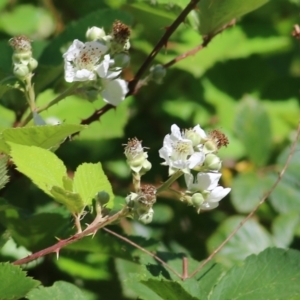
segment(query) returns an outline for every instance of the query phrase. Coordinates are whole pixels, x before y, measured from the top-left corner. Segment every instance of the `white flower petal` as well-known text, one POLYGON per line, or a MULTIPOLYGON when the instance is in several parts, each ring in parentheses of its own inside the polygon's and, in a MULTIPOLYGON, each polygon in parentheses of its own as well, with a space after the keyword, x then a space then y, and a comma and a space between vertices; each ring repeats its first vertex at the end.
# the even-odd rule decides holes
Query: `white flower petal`
POLYGON ((117 79, 113 80, 103 80, 103 83, 104 89, 101 93, 102 97, 105 102, 110 104, 116 106, 125 99, 125 97, 128 91, 128 87, 126 81, 125 81, 121 79, 117 79))
POLYGON ((189 168, 192 169, 198 165, 202 164, 204 161, 205 157, 204 153, 200 152, 196 152, 192 154, 188 160, 189 164, 189 168))
POLYGON ((221 186, 219 186, 212 190, 210 194, 206 200, 208 202, 218 202, 226 196, 231 190, 231 188, 224 188, 221 186))
POLYGON ((217 187, 219 179, 220 179, 221 175, 221 173, 198 173, 197 175, 197 179, 199 190, 212 190, 217 187))

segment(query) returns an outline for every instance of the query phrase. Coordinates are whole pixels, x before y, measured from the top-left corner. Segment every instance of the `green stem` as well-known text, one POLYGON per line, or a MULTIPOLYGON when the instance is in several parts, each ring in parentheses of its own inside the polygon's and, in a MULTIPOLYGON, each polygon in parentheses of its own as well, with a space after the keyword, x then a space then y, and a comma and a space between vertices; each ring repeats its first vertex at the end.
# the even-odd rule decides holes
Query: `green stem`
POLYGON ((25 81, 25 95, 31 111, 31 116, 33 112, 36 111, 35 100, 35 94, 33 86, 31 81, 32 75, 33 74, 29 74, 24 81, 25 81))
MULTIPOLYGON (((72 95, 77 88, 80 83, 81 82, 76 82, 70 87, 66 90, 51 101, 43 106, 42 106, 37 109, 35 109, 35 112, 39 113, 45 110, 58 103, 62 100, 66 98, 68 96, 72 95)), ((21 127, 22 126, 24 126, 33 118, 33 114, 31 112, 25 119, 22 123, 21 127)))
POLYGON ((180 170, 179 170, 176 172, 166 181, 159 187, 158 188, 156 192, 158 194, 169 188, 173 182, 177 180, 182 174, 183 176, 183 172, 180 170))

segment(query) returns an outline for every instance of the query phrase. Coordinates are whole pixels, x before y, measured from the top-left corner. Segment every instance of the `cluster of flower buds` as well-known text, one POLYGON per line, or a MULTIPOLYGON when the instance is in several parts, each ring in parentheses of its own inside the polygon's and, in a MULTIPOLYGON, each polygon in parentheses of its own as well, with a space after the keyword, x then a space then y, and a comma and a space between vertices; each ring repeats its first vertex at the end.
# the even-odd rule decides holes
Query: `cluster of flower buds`
POLYGON ((130 194, 126 198, 127 207, 131 210, 131 216, 135 219, 145 224, 150 223, 153 217, 154 211, 152 207, 156 200, 156 188, 150 185, 146 185, 140 188, 140 177, 150 170, 152 166, 148 159, 148 154, 143 150, 146 149, 142 146, 142 142, 135 138, 127 140, 129 141, 125 146, 125 155, 127 159, 127 163, 131 169, 133 173, 133 177, 135 192, 130 194))
POLYGON ((136 193, 130 193, 126 198, 127 207, 131 209, 133 218, 145 224, 147 224, 151 222, 154 214, 153 206, 156 201, 156 188, 153 186, 149 185, 145 185, 136 193))
POLYGON ((17 78, 21 80, 25 80, 28 76, 32 76, 32 72, 38 65, 38 64, 37 60, 32 57, 32 51, 31 42, 27 37, 23 36, 17 36, 9 40, 9 44, 12 46, 13 50, 13 54, 12 58, 13 62, 13 70, 14 74, 17 78))
POLYGON ((209 135, 198 125, 191 129, 181 130, 175 123, 171 128, 171 134, 166 135, 164 139, 163 146, 159 151, 159 156, 166 161, 162 164, 169 166, 169 176, 179 171, 183 172, 187 188, 186 192, 182 195, 181 200, 193 205, 199 214, 201 209, 212 209, 218 206, 219 201, 227 195, 231 189, 218 186, 218 182, 221 176, 219 172, 221 168, 221 161, 217 154, 218 150, 223 146, 228 146, 228 139, 224 134, 217 130, 212 131, 209 135), (192 171, 197 173, 194 178, 192 171))
POLYGON ((130 28, 119 21, 115 21, 112 29, 112 33, 107 36, 103 28, 93 27, 87 30, 86 37, 88 42, 82 42, 78 40, 74 40, 72 44, 64 54, 63 56, 65 64, 65 80, 68 82, 80 81, 81 82, 89 82, 94 90, 102 95, 103 100, 107 103, 116 106, 125 99, 128 89, 127 81, 119 78, 123 68, 127 67, 130 61, 130 58, 127 52, 130 46, 129 40, 130 34, 130 28))
POLYGON ((218 206, 220 200, 230 192, 231 188, 224 188, 218 185, 220 177, 221 161, 217 154, 218 150, 223 146, 228 146, 228 139, 222 132, 215 130, 207 135, 203 129, 198 125, 191 129, 181 130, 175 123, 171 128, 171 134, 166 135, 163 142, 163 146, 159 151, 159 155, 166 161, 161 164, 169 166, 169 175, 171 176, 166 183, 156 190, 154 186, 148 186, 140 188, 140 177, 151 169, 151 164, 148 160, 147 152, 145 152, 140 140, 130 138, 125 146, 125 154, 128 164, 133 172, 135 192, 126 197, 127 207, 131 209, 132 217, 146 224, 152 221, 154 211, 152 207, 156 200, 156 194, 169 187, 172 182, 176 180, 179 176, 184 175, 185 181, 187 188, 185 192, 178 193, 178 199, 187 203, 195 207, 198 213, 202 210, 212 209, 218 206))

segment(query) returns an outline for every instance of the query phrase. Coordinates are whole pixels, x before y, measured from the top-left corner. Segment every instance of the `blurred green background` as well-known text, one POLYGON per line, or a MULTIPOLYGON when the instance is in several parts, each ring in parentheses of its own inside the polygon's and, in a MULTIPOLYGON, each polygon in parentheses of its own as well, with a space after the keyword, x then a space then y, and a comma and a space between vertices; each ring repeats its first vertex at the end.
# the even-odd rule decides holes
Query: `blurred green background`
MULTIPOLYGON (((223 185, 232 188, 230 195, 221 201, 218 209, 197 214, 194 209, 167 197, 158 199, 153 222, 146 226, 130 220, 122 220, 120 224, 109 227, 148 249, 164 252, 183 253, 197 260, 205 259, 254 207, 274 182, 285 161, 299 121, 300 44, 291 34, 294 24, 300 22, 300 2, 296 0, 275 0, 237 20, 237 24, 214 38, 207 48, 170 67, 162 84, 150 83, 115 109, 108 112, 73 140, 63 144, 56 153, 66 164, 70 174, 83 162, 102 162, 120 206, 131 189, 131 175, 124 156, 123 144, 130 138, 136 137, 143 141, 143 146, 149 147, 148 154, 153 167, 143 178, 143 183, 158 185, 168 178, 167 168, 159 164, 163 161, 157 156, 164 137, 174 123, 185 129, 199 124, 206 130, 219 129, 229 137, 230 145, 219 152, 223 162, 223 185)), ((122 76, 130 81, 156 43, 187 2, 182 0, 175 4, 168 1, 75 1, 16 1, 0 0, 0 105, 0 130, 10 127, 23 118, 27 109, 24 96, 16 90, 6 90, 6 84, 11 82, 11 51, 7 42, 12 36, 23 34, 33 39, 33 53, 40 63, 34 78, 38 106, 46 103, 65 89, 62 54, 75 38, 84 41, 84 34, 89 26, 103 26, 108 33, 114 20, 119 19, 131 27, 131 63, 122 76)), ((80 286, 88 299, 134 299, 137 289, 124 280, 130 272, 137 272, 140 252, 104 232, 99 232, 93 239, 87 238, 63 250, 59 261, 50 255, 28 266, 29 273, 48 287, 58 280, 65 280, 80 286)), ((1 191, 2 203, 10 212, 1 210, 0 244, 2 248, 0 254, 1 261, 13 260, 23 257, 25 249, 35 251, 55 243, 55 237, 64 238, 72 233, 72 219, 65 210, 31 184, 25 177, 13 172, 11 182, 1 191)), ((300 145, 296 152, 284 178, 270 198, 217 256, 216 260, 228 267, 252 253, 257 253, 270 246, 300 248, 299 234, 300 193, 299 189, 300 145)), ((156 58, 155 63, 165 63, 200 44, 203 40, 195 28, 192 14, 176 31, 156 58)), ((92 103, 79 97, 71 96, 41 114, 43 118, 56 117, 67 123, 79 123, 105 104, 101 98, 92 103)), ((177 189, 185 188, 180 180, 177 189)))

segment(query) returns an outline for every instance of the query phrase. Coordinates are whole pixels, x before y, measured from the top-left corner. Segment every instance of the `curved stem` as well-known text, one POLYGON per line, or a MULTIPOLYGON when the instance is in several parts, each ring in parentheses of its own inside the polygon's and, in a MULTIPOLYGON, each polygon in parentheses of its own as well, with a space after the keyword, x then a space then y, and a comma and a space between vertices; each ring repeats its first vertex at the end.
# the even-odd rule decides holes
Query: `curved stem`
POLYGON ((156 193, 158 194, 169 188, 173 182, 177 180, 179 177, 183 175, 183 172, 180 170, 179 170, 176 172, 166 181, 159 187, 157 189, 156 193))

